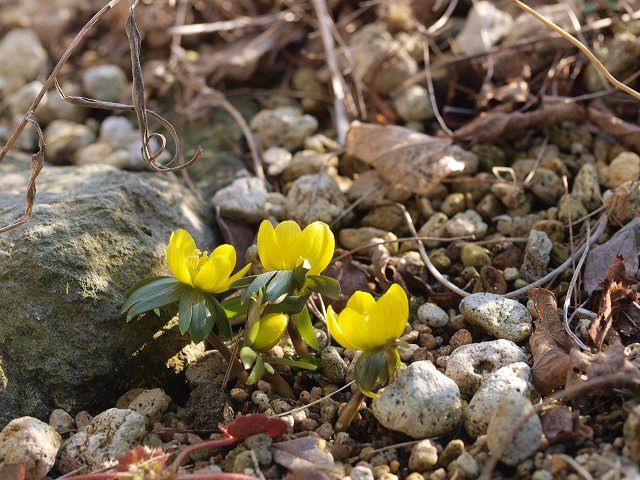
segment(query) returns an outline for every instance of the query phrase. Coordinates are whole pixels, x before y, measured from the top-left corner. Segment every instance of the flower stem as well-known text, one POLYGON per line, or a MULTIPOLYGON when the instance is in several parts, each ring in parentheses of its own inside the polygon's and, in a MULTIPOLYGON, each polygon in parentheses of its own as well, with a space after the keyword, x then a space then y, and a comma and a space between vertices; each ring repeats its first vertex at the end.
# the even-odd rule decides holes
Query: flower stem
POLYGON ((287 327, 287 331, 295 350, 297 354, 303 356, 309 353, 308 349, 295 324, 292 316, 289 316, 289 319, 287 327))
POLYGON ((294 398, 294 394, 290 386, 279 373, 271 374, 265 372, 262 377, 262 380, 266 381, 276 389, 277 393, 283 397, 288 398, 294 398))
POLYGON ((208 341, 214 346, 231 366, 233 372, 241 383, 245 383, 248 377, 248 375, 238 357, 233 355, 233 353, 220 337, 213 333, 208 336, 208 341))
POLYGON ((358 389, 351 397, 339 417, 336 423, 335 428, 336 432, 341 432, 346 431, 349 427, 354 417, 359 410, 361 404, 364 399, 364 394, 358 389))
POLYGON ((179 468, 189 460, 191 453, 207 448, 217 448, 229 446, 236 444, 239 440, 233 437, 229 437, 221 439, 206 441, 193 445, 191 445, 181 450, 172 463, 170 468, 173 472, 177 472, 179 468))

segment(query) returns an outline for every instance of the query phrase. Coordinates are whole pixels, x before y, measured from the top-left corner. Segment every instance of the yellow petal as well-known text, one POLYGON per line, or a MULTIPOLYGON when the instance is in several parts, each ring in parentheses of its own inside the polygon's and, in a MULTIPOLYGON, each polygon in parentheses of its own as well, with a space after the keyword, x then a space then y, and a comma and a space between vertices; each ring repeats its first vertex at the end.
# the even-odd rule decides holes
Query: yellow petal
POLYGON ((379 298, 370 313, 370 329, 376 332, 375 338, 377 346, 382 346, 389 340, 400 337, 403 333, 407 322, 409 309, 407 296, 404 290, 397 284, 393 284, 384 295, 379 298))
POLYGON ((346 307, 354 310, 362 314, 368 314, 372 310, 375 305, 376 301, 370 293, 361 291, 356 291, 352 295, 347 302, 346 307))
POLYGON ((228 244, 222 244, 214 249, 214 251, 209 255, 210 257, 217 256, 222 256, 228 259, 231 264, 235 267, 236 261, 236 250, 232 245, 228 244))
POLYGON ((300 256, 299 249, 301 233, 301 230, 299 226, 296 222, 288 220, 277 225, 275 229, 275 234, 280 254, 280 260, 279 264, 281 269, 292 269, 296 267, 300 256))
POLYGON ((330 304, 327 309, 326 315, 327 321, 327 325, 329 332, 334 339, 341 345, 346 348, 353 350, 360 350, 359 346, 356 345, 350 342, 346 335, 344 334, 340 324, 338 316, 333 309, 330 304))
POLYGON ((189 233, 185 230, 179 229, 171 234, 169 242, 166 251, 166 259, 172 274, 177 280, 183 283, 191 285, 192 280, 187 263, 188 258, 197 254, 197 248, 195 242, 189 233))
POLYGON ((311 265, 310 274, 315 275, 320 274, 330 263, 335 250, 335 241, 333 233, 327 224, 323 222, 316 221, 306 227, 301 234, 298 255, 308 260, 311 265))
POLYGON ((258 254, 261 262, 265 270, 268 271, 277 270, 281 268, 281 254, 274 228, 270 221, 264 220, 260 225, 257 237, 258 254))
POLYGON ((288 317, 281 313, 274 313, 261 318, 259 321, 259 329, 255 339, 251 346, 256 351, 265 351, 270 349, 277 344, 282 337, 287 327, 288 321, 288 317))
POLYGON ((224 288, 218 292, 213 292, 215 293, 219 293, 228 290, 231 284, 233 283, 244 276, 251 266, 251 263, 250 263, 246 265, 241 269, 230 277, 229 278, 227 282, 220 288, 224 288))
POLYGON ((228 259, 223 256, 218 255, 210 257, 210 258, 205 265, 201 267, 193 282, 194 287, 202 291, 216 293, 223 291, 222 289, 227 281, 234 266, 230 263, 228 259))

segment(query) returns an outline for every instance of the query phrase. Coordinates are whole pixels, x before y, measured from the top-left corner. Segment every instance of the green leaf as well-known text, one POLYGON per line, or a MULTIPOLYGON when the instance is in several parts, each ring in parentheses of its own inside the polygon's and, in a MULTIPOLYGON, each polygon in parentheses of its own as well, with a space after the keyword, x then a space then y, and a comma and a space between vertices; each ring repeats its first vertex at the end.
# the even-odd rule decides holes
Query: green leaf
POLYGON ((212 330, 214 325, 214 319, 209 310, 206 297, 202 292, 194 291, 193 297, 190 301, 191 309, 191 319, 189 331, 193 341, 196 343, 203 341, 209 334, 212 330))
POLYGON ((245 346, 240 350, 239 355, 240 359, 245 369, 249 368, 253 365, 257 358, 258 354, 248 346, 245 346))
POLYGON ((304 261, 297 265, 293 271, 293 283, 296 288, 302 288, 306 282, 306 278, 311 266, 308 260, 304 258, 304 261))
POLYGON ((225 340, 230 340, 232 337, 232 329, 227 315, 225 310, 213 294, 208 293, 204 294, 208 310, 211 315, 221 337, 225 340))
POLYGON ((304 340, 315 350, 319 350, 319 345, 315 333, 310 315, 308 310, 305 306, 300 313, 294 315, 294 321, 297 329, 304 340))
POLYGON ((275 272, 275 274, 268 283, 266 291, 266 298, 271 303, 278 303, 282 301, 286 295, 290 293, 292 289, 294 276, 293 271, 287 270, 280 270, 275 272))
POLYGON ((281 365, 285 365, 296 368, 313 371, 317 370, 318 366, 312 363, 304 361, 287 358, 269 358, 263 360, 270 364, 281 365))
POLYGON ((179 317, 179 329, 181 334, 185 334, 189 329, 191 323, 192 311, 192 305, 194 301, 196 301, 193 290, 182 293, 180 298, 178 315, 179 317))
POLYGON ((338 281, 330 277, 318 275, 307 275, 305 286, 310 290, 335 300, 339 299, 340 293, 340 285, 338 281))
POLYGON ((247 345, 252 345, 255 341, 259 331, 259 322, 261 315, 260 302, 261 296, 259 293, 258 296, 252 296, 247 303, 248 307, 247 316, 247 320, 245 324, 245 340, 247 345))
POLYGON ((267 372, 268 373, 273 375, 275 374, 275 370, 274 369, 269 363, 265 363, 265 368, 267 372))
POLYGON ((387 373, 387 359, 383 350, 379 349, 363 353, 356 361, 354 372, 354 377, 358 386, 364 395, 375 398, 379 395, 372 392, 378 383, 381 374, 388 378, 387 373))
POLYGON ((244 315, 247 313, 247 305, 243 303, 242 296, 235 296, 224 300, 221 303, 222 307, 225 311, 226 314, 229 319, 233 318, 237 316, 244 315))
POLYGON ((256 383, 261 378, 265 371, 265 366, 262 358, 258 355, 256 359, 252 370, 246 381, 246 385, 252 385, 256 383))
POLYGON ((138 315, 170 304, 178 302, 182 293, 191 287, 181 283, 172 277, 161 277, 146 283, 134 291, 125 302, 120 312, 121 315, 127 312, 127 322, 138 315))
POLYGON ((230 290, 235 289, 245 288, 255 280, 257 276, 253 275, 254 276, 246 276, 239 279, 232 283, 229 288, 230 290))
POLYGON ((174 277, 162 276, 151 276, 153 277, 148 277, 144 279, 140 280, 133 285, 125 292, 125 296, 127 297, 131 296, 132 293, 145 285, 146 285, 157 280, 169 278, 173 278, 174 277))
POLYGON ((273 313, 278 313, 295 314, 300 313, 305 306, 308 300, 309 296, 308 294, 306 295, 302 295, 296 296, 288 295, 282 302, 275 304, 268 304, 264 310, 263 314, 265 315, 273 313))
POLYGON ((270 271, 259 275, 254 278, 252 282, 248 285, 242 297, 242 302, 244 303, 256 293, 266 286, 276 273, 277 272, 270 271))

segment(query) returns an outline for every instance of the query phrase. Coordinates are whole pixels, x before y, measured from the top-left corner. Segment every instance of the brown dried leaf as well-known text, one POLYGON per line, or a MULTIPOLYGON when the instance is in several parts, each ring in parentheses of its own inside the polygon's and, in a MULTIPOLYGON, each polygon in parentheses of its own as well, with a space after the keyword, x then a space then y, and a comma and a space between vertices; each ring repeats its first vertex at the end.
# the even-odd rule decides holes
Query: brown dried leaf
POLYGON ((482 114, 454 132, 454 139, 478 143, 500 141, 520 136, 529 130, 542 129, 566 121, 582 121, 586 115, 585 109, 576 102, 565 102, 561 100, 546 100, 537 110, 528 112, 510 112, 492 111, 482 114))
POLYGON ((319 440, 313 437, 302 437, 300 438, 274 444, 272 448, 274 462, 290 470, 322 468, 330 468, 335 467, 333 456, 329 453, 320 448, 319 440))
POLYGON ((393 184, 402 185, 417 194, 428 195, 434 187, 438 186, 442 180, 453 173, 474 170, 477 166, 477 157, 459 147, 452 145, 451 140, 432 137, 400 126, 390 125, 363 124, 359 122, 353 122, 346 137, 345 151, 375 168, 380 177, 393 184))
POLYGON ((624 121, 619 118, 599 100, 595 100, 589 105, 588 112, 590 120, 599 128, 605 132, 617 137, 624 145, 640 154, 640 126, 624 121))
POLYGON ((615 261, 617 257, 621 256, 625 270, 632 273, 637 271, 639 266, 638 257, 640 254, 640 218, 626 225, 621 229, 609 240, 591 250, 587 257, 584 274, 584 287, 588 294, 590 294, 600 288, 610 267, 615 261))
POLYGON ((246 265, 245 252, 253 243, 255 236, 255 231, 250 225, 234 220, 221 214, 219 207, 216 207, 216 216, 217 224, 219 228, 224 242, 233 245, 239 255, 237 255, 235 268, 238 269, 246 265))
POLYGON ((591 438, 593 435, 593 430, 587 425, 581 422, 579 418, 574 418, 573 414, 569 408, 564 406, 556 406, 544 412, 541 416, 542 429, 550 444, 560 441, 572 440, 586 438, 591 438))
POLYGON ((529 290, 528 295, 532 300, 538 314, 538 319, 535 323, 537 328, 549 336, 567 353, 573 347, 573 343, 570 337, 566 331, 557 309, 557 302, 555 297, 552 292, 543 288, 536 288, 529 290))
POLYGON ((345 307, 347 299, 357 290, 364 291, 370 291, 368 280, 363 268, 359 267, 353 260, 350 255, 340 260, 334 261, 324 272, 324 274, 337 280, 341 286, 341 291, 340 298, 336 301, 329 302, 336 310, 340 311, 345 307))

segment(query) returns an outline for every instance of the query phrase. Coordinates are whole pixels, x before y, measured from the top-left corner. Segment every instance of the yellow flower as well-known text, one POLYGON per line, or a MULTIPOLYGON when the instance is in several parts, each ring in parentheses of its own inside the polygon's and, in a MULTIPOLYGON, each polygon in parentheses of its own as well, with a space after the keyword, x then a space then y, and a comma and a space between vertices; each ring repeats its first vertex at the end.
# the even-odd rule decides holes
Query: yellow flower
POLYGON ((357 291, 353 294, 340 314, 336 314, 330 305, 327 310, 327 322, 329 331, 334 339, 347 349, 369 351, 382 347, 390 340, 397 339, 403 334, 408 317, 408 301, 406 293, 398 284, 393 284, 385 294, 376 301, 368 292, 357 291))
POLYGON ((295 221, 285 221, 279 224, 274 228, 271 222, 265 220, 261 223, 257 237, 258 253, 263 266, 267 271, 276 270, 292 270, 302 261, 306 259, 311 266, 309 273, 313 275, 318 275, 327 267, 333 257, 335 246, 334 236, 327 224, 318 221, 311 223, 303 231, 295 221))
POLYGON ((250 346, 254 351, 261 352, 269 350, 277 344, 284 334, 288 323, 288 317, 282 313, 274 313, 262 317, 258 322, 258 331, 254 340, 250 346))
POLYGON ((187 231, 181 229, 172 233, 166 251, 166 258, 172 275, 179 281, 203 292, 218 293, 226 291, 232 283, 242 277, 251 266, 247 265, 235 274, 231 275, 236 263, 236 253, 233 245, 225 244, 219 246, 209 254, 198 250, 194 240, 187 231))

